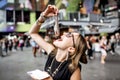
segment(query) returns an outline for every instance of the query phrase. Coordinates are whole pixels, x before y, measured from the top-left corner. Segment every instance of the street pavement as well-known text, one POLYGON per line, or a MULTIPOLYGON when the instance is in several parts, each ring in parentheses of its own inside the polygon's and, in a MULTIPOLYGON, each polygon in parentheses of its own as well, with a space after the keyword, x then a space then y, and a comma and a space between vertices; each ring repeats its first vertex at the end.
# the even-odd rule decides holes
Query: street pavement
POLYGON ((95 58, 94 60, 88 60, 88 64, 86 64, 82 65, 82 76, 83 80, 120 80, 120 47, 115 49, 116 53, 117 54, 111 55, 113 54, 108 53, 106 60, 106 64, 104 64, 104 65, 100 63, 100 58, 101 54, 100 53, 96 53, 96 55, 94 52, 95 58))
MULTIPOLYGON (((22 51, 19 50, 15 52, 16 51, 12 52, 9 52, 7 56, 5 57, 0 57, 0 80, 32 80, 28 74, 26 73, 29 71, 37 69, 44 70, 44 66, 47 58, 47 56, 43 54, 37 53, 37 57, 35 58, 34 56, 33 58, 32 49, 31 47, 28 48, 24 48, 24 50, 22 51)), ((120 80, 120 55, 116 54, 113 55, 109 53, 108 54, 106 61, 106 65, 105 63, 104 65, 100 63, 100 53, 96 53, 95 56, 96 57, 92 60, 88 60, 88 64, 82 64, 82 70, 81 72, 82 76, 82 80, 120 80)), ((117 48, 116 50, 119 54, 120 52, 120 48, 117 48)))

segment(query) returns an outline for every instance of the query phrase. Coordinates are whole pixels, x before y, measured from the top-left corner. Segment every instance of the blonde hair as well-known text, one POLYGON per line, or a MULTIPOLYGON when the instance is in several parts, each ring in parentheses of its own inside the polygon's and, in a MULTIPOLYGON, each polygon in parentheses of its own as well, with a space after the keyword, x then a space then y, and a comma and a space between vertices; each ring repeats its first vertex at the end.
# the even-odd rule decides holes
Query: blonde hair
MULTIPOLYGON (((72 62, 70 63, 69 68, 71 72, 75 71, 75 70, 78 66, 80 60, 82 56, 86 58, 85 53, 85 52, 87 48, 86 41, 82 35, 78 35, 80 36, 75 40, 75 54, 73 54, 73 55, 68 58, 70 58, 72 62)), ((84 64, 84 61, 83 62, 84 64)))

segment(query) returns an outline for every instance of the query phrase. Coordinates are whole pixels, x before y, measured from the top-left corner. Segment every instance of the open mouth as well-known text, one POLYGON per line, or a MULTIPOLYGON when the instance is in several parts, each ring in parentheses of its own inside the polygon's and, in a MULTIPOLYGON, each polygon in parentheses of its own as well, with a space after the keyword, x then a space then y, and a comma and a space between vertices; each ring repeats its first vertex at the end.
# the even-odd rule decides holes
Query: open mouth
POLYGON ((62 39, 59 35, 58 37, 53 38, 58 41, 62 41, 62 39))
POLYGON ((60 38, 56 40, 61 41, 63 40, 60 38))
POLYGON ((53 39, 57 40, 61 38, 60 36, 53 37, 55 38, 53 39))

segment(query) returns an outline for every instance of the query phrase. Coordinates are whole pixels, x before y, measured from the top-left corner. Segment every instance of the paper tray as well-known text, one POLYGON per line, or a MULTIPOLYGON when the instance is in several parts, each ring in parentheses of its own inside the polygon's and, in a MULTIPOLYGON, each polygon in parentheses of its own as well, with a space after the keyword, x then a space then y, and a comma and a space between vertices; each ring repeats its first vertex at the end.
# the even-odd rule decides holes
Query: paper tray
POLYGON ((44 79, 50 76, 47 72, 39 70, 40 69, 35 69, 37 70, 29 71, 26 73, 32 77, 32 78, 37 79, 39 80, 44 79))

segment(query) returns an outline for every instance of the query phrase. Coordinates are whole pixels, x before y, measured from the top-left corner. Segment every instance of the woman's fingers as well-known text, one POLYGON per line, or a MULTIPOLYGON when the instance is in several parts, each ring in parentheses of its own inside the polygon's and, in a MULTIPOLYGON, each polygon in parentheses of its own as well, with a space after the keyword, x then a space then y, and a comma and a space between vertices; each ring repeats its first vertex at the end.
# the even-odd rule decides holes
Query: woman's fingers
POLYGON ((47 17, 54 16, 58 14, 58 10, 56 6, 54 5, 48 5, 48 6, 47 8, 44 12, 47 17))

